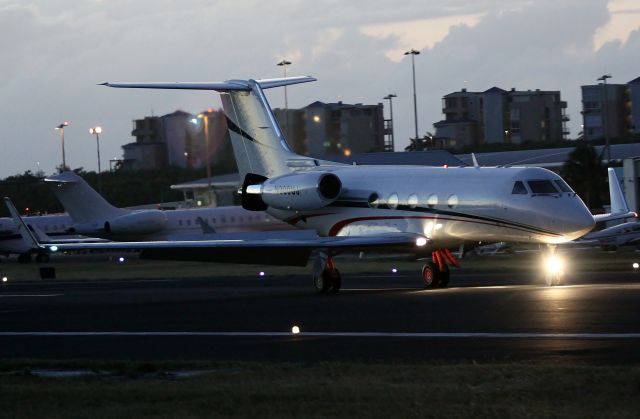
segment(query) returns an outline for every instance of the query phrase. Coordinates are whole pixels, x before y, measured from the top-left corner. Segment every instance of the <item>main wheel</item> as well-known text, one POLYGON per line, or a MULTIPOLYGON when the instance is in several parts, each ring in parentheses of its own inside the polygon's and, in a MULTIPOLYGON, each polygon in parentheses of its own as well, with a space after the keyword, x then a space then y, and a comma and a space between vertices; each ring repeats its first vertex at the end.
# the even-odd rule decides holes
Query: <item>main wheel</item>
POLYGON ((438 277, 438 281, 436 285, 443 288, 447 287, 450 279, 450 270, 448 266, 444 264, 444 269, 442 272, 438 272, 437 279, 438 277))
POLYGON ((329 293, 335 293, 339 292, 341 285, 341 275, 339 271, 335 268, 325 268, 320 275, 314 277, 314 287, 318 293, 322 294, 329 293))
POLYGON ((439 280, 438 276, 439 270, 433 262, 428 262, 423 266, 422 271, 422 277, 423 283, 426 288, 433 288, 437 285, 439 280))

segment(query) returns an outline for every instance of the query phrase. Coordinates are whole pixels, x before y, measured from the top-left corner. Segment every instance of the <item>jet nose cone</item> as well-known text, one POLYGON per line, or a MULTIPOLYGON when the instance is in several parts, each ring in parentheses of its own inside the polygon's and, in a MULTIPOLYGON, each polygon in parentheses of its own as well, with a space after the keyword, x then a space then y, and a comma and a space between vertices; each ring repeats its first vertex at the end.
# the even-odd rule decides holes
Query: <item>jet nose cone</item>
POLYGON ((564 226, 565 234, 569 240, 573 240, 582 236, 592 230, 595 224, 593 216, 585 206, 580 206, 573 211, 569 211, 562 216, 564 226))

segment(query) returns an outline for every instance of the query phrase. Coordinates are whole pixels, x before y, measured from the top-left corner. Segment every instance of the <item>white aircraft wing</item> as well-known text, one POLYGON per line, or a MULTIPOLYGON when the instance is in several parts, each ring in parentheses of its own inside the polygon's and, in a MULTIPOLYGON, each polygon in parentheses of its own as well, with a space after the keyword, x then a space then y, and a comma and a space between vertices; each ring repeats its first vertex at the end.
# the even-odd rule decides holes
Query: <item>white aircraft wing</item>
POLYGON ((222 262, 292 266, 305 266, 313 251, 325 251, 333 254, 348 251, 379 250, 392 249, 400 251, 417 252, 426 249, 429 241, 421 235, 402 233, 373 236, 355 236, 315 237, 257 239, 234 239, 187 241, 112 242, 102 243, 73 243, 52 245, 39 244, 40 248, 52 252, 83 250, 112 251, 139 251, 141 258, 149 259, 222 262))

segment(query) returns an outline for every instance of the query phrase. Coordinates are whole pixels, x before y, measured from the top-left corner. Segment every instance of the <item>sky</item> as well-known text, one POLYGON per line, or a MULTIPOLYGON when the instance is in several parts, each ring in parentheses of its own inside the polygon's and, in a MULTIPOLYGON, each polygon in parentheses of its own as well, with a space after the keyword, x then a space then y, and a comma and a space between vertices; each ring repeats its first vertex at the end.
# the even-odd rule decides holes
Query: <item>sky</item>
MULTIPOLYGON (((580 85, 594 84, 601 75, 611 73, 610 83, 625 83, 640 76, 640 3, 636 0, 408 0, 402 1, 364 0, 269 0, 152 0, 0 0, 0 49, 3 58, 0 67, 0 178, 37 169, 51 175, 62 161, 61 140, 54 127, 66 120, 65 148, 68 167, 97 170, 96 142, 88 128, 100 125, 103 129, 100 139, 103 171, 108 168, 108 159, 122 157, 121 146, 132 141, 132 121, 151 115, 162 115, 178 109, 194 113, 221 105, 218 94, 211 92, 122 90, 97 85, 102 82, 219 81, 230 79, 281 77, 283 69, 275 64, 285 58, 292 62, 287 75, 313 75, 319 81, 288 88, 289 108, 303 107, 314 101, 374 104, 383 101, 388 118, 386 94, 398 94, 393 103, 396 149, 403 150, 414 131, 411 62, 403 53, 413 47, 422 53, 415 57, 419 135, 434 131, 433 124, 442 118, 441 97, 456 90, 484 91, 491 87, 558 90, 567 102, 572 138, 580 131, 580 85)), ((284 107, 283 90, 273 89, 267 92, 272 107, 284 107)))

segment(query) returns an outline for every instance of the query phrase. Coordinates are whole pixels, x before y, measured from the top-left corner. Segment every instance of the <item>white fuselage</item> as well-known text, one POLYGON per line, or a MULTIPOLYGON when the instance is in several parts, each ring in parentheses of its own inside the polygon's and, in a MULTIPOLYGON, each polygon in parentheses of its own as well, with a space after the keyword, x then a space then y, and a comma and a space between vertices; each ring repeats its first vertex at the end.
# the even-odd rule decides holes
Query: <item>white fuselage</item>
POLYGON ((441 247, 454 246, 464 242, 485 241, 560 243, 572 240, 587 233, 594 225, 593 217, 579 197, 566 186, 565 193, 555 182, 559 181, 566 185, 559 176, 547 170, 538 168, 454 168, 407 166, 345 166, 321 167, 316 170, 329 171, 339 177, 344 189, 336 201, 322 208, 308 211, 267 210, 273 215, 299 227, 315 229, 322 236, 376 235, 383 233, 411 233, 423 235, 441 247), (534 187, 555 187, 547 193, 533 193, 529 181, 543 181, 534 187), (514 184, 520 181, 526 188, 514 194, 514 184), (370 203, 375 197, 377 201, 370 203))

